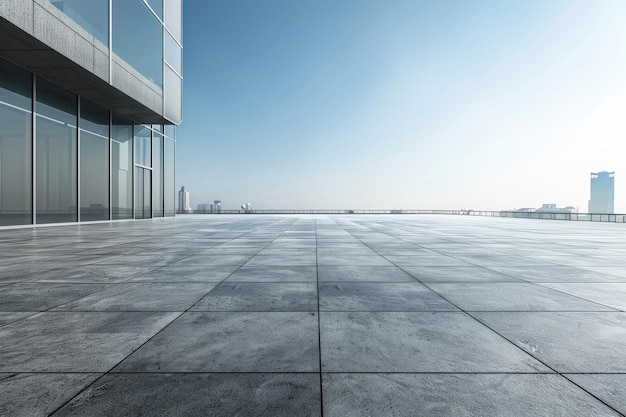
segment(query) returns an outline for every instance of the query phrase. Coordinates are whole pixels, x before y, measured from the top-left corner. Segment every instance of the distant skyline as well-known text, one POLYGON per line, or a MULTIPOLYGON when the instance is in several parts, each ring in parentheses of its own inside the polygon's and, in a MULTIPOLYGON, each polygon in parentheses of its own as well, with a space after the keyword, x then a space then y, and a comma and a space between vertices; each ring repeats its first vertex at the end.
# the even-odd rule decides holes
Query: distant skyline
POLYGON ((183 184, 190 193, 191 208, 220 199, 224 209, 234 209, 249 201, 257 209, 506 209, 541 206, 544 202, 576 206, 584 213, 590 195, 590 172, 615 171, 615 211, 626 213, 626 24, 626 2, 622 0, 428 1, 406 0, 184 0, 184 121, 177 131, 177 191, 183 184))

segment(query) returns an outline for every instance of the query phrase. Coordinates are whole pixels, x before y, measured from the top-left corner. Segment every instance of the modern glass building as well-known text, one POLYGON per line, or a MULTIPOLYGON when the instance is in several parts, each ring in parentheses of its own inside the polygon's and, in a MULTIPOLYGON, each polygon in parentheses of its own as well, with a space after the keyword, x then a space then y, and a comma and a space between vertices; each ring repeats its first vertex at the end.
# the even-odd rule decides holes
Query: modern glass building
POLYGON ((0 0, 0 226, 137 219, 175 215, 175 187, 174 182, 176 127, 182 120, 182 0, 0 0))
POLYGON ((599 172, 591 173, 591 185, 588 212, 596 214, 614 214, 614 172, 601 171, 599 172))

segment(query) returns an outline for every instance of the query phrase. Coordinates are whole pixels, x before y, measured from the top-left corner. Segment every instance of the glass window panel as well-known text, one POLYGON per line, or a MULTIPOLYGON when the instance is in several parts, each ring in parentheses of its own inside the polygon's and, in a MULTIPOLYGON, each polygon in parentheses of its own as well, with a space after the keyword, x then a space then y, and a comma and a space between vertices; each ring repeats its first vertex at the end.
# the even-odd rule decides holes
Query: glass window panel
POLYGON ((164 22, 168 29, 173 33, 174 37, 182 43, 182 0, 164 0, 164 22))
POLYGON ((143 196, 144 192, 143 181, 143 168, 137 167, 135 169, 135 209, 136 207, 135 214, 135 218, 140 219, 144 218, 143 207, 143 196))
POLYGON ((161 20, 163 20, 163 0, 147 0, 147 2, 155 13, 158 15, 161 20))
POLYGON ((28 110, 32 110, 32 74, 29 72, 0 59, 0 101, 28 110))
POLYGON ((175 216, 175 142, 166 139, 164 145, 164 198, 165 216, 175 216))
POLYGON ((151 130, 143 126, 139 125, 135 125, 135 163, 141 165, 149 167, 151 166, 151 130))
POLYGON ((133 177, 132 173, 133 165, 132 152, 133 130, 133 126, 132 122, 122 119, 113 115, 113 121, 111 129, 112 175, 112 215, 113 219, 132 219, 133 197, 133 177))
POLYGON ((78 24, 84 29, 105 45, 108 46, 108 32, 109 26, 108 22, 109 0, 51 0, 51 3, 78 24))
POLYGON ((32 223, 32 202, 31 198, 32 182, 32 167, 31 163, 32 155, 31 147, 32 139, 32 113, 19 110, 0 104, 0 163, 0 226, 32 223))
POLYGON ((80 137, 80 154, 79 158, 80 166, 80 220, 84 221, 109 220, 109 141, 99 136, 81 130, 80 137))
POLYGON ((113 0, 113 17, 112 21, 113 29, 113 52, 160 88, 163 84, 163 41, 162 36, 163 28, 161 24, 141 0, 113 0))
POLYGON ((38 77, 37 82, 36 95, 37 99, 35 109, 37 114, 43 115, 75 127, 77 123, 77 96, 71 93, 42 78, 38 77))
POLYGON ((42 117, 37 117, 36 132, 36 182, 37 188, 36 193, 37 223, 73 222, 77 220, 77 153, 76 128, 65 124, 49 120, 42 117))
POLYGON ((158 132, 163 133, 163 125, 157 124, 153 124, 152 127, 153 130, 158 132))
POLYGON ((178 44, 174 39, 169 33, 165 32, 164 34, 165 38, 165 61, 175 69, 178 73, 182 75, 182 50, 178 44))
POLYGON ((139 219, 150 218, 151 216, 151 170, 136 166, 135 171, 135 218, 139 219))
POLYGON ((102 136, 109 137, 109 112, 108 110, 85 99, 81 98, 80 107, 80 122, 79 126, 80 128, 102 136))
POLYGON ((175 136, 176 126, 174 125, 165 125, 164 127, 165 135, 170 138, 175 140, 175 136))
POLYGON ((144 218, 148 218, 152 217, 151 212, 151 188, 152 190, 151 181, 151 171, 147 169, 143 169, 144 191, 144 205, 143 210, 144 218))
POLYGON ((163 206, 163 142, 164 138, 160 135, 155 135, 153 142, 152 154, 153 156, 152 172, 153 184, 152 195, 153 217, 163 217, 164 213, 163 206))
POLYGON ((169 120, 177 124, 182 121, 182 80, 177 74, 168 67, 164 67, 164 74, 165 78, 164 87, 164 116, 169 120))

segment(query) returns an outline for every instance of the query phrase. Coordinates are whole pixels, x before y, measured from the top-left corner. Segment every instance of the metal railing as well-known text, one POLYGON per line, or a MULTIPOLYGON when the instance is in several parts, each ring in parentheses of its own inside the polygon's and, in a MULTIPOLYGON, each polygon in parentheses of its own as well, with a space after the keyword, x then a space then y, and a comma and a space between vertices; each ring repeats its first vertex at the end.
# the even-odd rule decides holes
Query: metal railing
POLYGON ((349 209, 306 210, 274 209, 265 209, 245 211, 243 210, 229 210, 223 209, 219 211, 202 211, 196 210, 191 213, 177 211, 177 214, 260 214, 268 215, 275 214, 302 214, 311 215, 356 214, 360 215, 393 214, 393 215, 412 214, 449 215, 515 218, 549 220, 580 221, 620 223, 626 223, 626 214, 573 213, 559 212, 529 212, 507 211, 463 210, 421 210, 393 209, 389 210, 349 209))

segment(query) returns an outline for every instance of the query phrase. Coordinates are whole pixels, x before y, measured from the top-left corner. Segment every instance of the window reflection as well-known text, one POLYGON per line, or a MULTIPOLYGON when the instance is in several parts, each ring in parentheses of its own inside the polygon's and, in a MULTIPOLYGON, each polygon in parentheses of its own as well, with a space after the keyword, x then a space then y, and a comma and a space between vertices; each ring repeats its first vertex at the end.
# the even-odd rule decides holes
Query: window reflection
POLYGON ((113 37, 112 48, 114 53, 159 87, 163 86, 163 50, 162 25, 141 0, 112 0, 112 15, 113 37))
POLYGON ((80 139, 80 221, 107 220, 109 217, 109 142, 107 138, 81 130, 80 139))
POLYGON ((152 152, 153 158, 152 170, 153 184, 152 202, 153 208, 153 217, 163 217, 164 214, 163 205, 163 136, 156 134, 154 136, 152 152))
POLYGON ((52 4, 73 20, 102 43, 108 46, 108 20, 109 0, 50 0, 52 4))
POLYGON ((146 127, 139 125, 135 125, 135 163, 147 167, 151 167, 151 130, 146 127))
POLYGON ((182 52, 181 48, 171 35, 165 31, 165 61, 180 74, 182 74, 182 52))
POLYGON ((77 220, 77 163, 76 128, 62 123, 37 116, 36 125, 36 177, 37 191, 36 195, 37 217, 37 223, 73 222, 77 220))
POLYGON ((37 101, 35 107, 36 113, 70 125, 76 128, 77 122, 77 96, 69 92, 42 78, 37 77, 37 89, 36 93, 37 101))
POLYGON ((36 219, 37 223, 71 222, 77 219, 77 96, 41 78, 37 78, 35 110, 40 115, 36 119, 36 219))
POLYGON ((163 93, 164 91, 164 116, 177 123, 179 123, 182 119, 182 79, 173 71, 168 67, 164 67, 164 73, 165 79, 163 93))
POLYGON ((108 110, 89 101, 81 98, 80 113, 80 128, 88 131, 108 138, 109 134, 109 112, 108 110))
POLYGON ((31 166, 31 135, 32 113, 22 111, 0 104, 0 157, 0 226, 8 225, 27 224, 32 223, 31 194, 32 187, 31 166))
POLYGON ((157 14, 162 21, 163 17, 163 0, 147 0, 147 2, 155 13, 157 14))
POLYGON ((112 187, 112 215, 113 219, 132 219, 133 197, 133 179, 132 175, 133 165, 132 155, 133 127, 132 122, 119 118, 114 115, 111 130, 111 145, 112 187))
POLYGON ((140 219, 151 218, 151 171, 148 169, 137 167, 135 169, 135 218, 140 219))
POLYGON ((175 216, 175 174, 174 176, 175 168, 175 142, 165 138, 164 149, 164 200, 165 216, 175 216))
POLYGON ((32 201, 31 197, 32 183, 32 152, 31 148, 32 134, 32 74, 0 59, 0 226, 32 223, 32 201))

